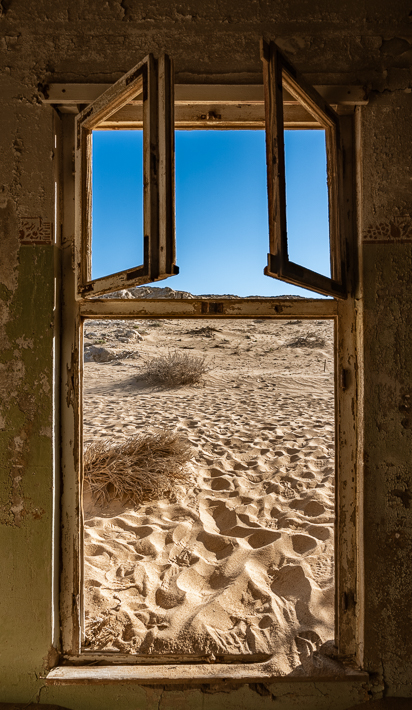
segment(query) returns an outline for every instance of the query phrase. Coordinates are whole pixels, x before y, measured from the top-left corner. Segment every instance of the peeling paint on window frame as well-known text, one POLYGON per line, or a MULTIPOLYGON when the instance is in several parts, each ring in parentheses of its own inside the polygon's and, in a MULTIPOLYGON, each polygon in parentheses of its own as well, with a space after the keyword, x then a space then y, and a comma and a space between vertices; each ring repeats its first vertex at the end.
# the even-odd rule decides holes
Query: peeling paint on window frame
MULTIPOLYGON (((82 413, 81 409, 83 326, 84 319, 133 318, 213 318, 332 319, 335 325, 335 356, 336 502, 337 519, 335 528, 336 590, 335 619, 338 657, 345 662, 349 673, 362 667, 362 645, 363 621, 361 514, 362 508, 361 457, 360 345, 357 334, 358 306, 356 295, 356 275, 348 269, 346 275, 351 291, 346 300, 328 299, 197 299, 168 301, 164 299, 131 300, 79 298, 74 268, 75 184, 72 168, 72 155, 75 142, 75 116, 69 114, 61 116, 62 154, 62 300, 61 427, 62 497, 60 606, 61 650, 58 668, 71 668, 99 663, 104 665, 105 682, 117 682, 115 677, 110 679, 110 666, 119 668, 119 663, 136 669, 148 662, 132 655, 82 652, 82 569, 83 551, 82 528, 82 413)), ((344 156, 343 198, 347 207, 345 233, 350 248, 355 252, 357 247, 356 198, 355 186, 358 166, 355 148, 355 121, 353 113, 342 116, 341 126, 344 156)), ((153 660, 154 666, 162 665, 164 673, 151 673, 146 664, 143 675, 136 671, 132 682, 179 682, 179 658, 172 666, 164 665, 161 658, 153 660)), ((249 677, 274 681, 283 679, 271 676, 270 664, 259 668, 255 663, 253 673, 246 670, 246 664, 233 663, 233 673, 240 681, 251 682, 249 677)), ((200 678, 201 672, 195 663, 190 665, 192 679, 200 678)), ((67 673, 66 679, 50 678, 48 682, 77 682, 67 673)), ((212 676, 219 680, 219 664, 215 664, 212 676)), ((94 668, 96 681, 99 682, 98 668, 94 668)))

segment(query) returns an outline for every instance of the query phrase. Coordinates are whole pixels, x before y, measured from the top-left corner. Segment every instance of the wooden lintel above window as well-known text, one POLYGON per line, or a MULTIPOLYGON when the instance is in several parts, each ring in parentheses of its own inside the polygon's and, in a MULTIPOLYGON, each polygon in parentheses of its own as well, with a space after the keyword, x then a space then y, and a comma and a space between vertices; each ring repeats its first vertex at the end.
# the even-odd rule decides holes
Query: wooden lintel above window
MULTIPOLYGON (((263 84, 177 84, 175 86, 175 99, 176 105, 201 104, 201 105, 218 103, 228 105, 233 104, 261 104, 264 100, 263 84)), ((92 102, 108 89, 111 84, 74 84, 53 83, 44 88, 44 93, 43 103, 66 107, 70 106, 74 107, 92 102)), ((364 87, 359 85, 333 85, 323 84, 314 87, 329 104, 341 106, 367 105, 368 99, 364 87)), ((292 98, 286 97, 286 103, 295 103, 292 98)))

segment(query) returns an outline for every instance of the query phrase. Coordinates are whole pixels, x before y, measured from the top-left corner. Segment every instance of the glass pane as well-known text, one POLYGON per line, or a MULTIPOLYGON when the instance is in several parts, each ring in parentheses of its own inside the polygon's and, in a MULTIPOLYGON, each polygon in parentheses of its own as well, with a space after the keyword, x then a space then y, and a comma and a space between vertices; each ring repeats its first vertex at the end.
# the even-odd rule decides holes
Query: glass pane
POLYGON ((329 219, 325 130, 284 130, 286 189, 286 211, 289 260, 326 276, 331 277, 330 262, 329 219))
POLYGON ((98 130, 93 132, 92 161, 92 279, 98 278, 143 264, 143 130, 98 130))
POLYGON ((266 319, 244 320, 87 320, 85 326, 84 409, 85 469, 84 506, 84 547, 85 647, 91 651, 120 652, 150 657, 224 661, 244 657, 255 661, 274 656, 279 674, 305 671, 307 658, 315 651, 317 668, 334 637, 334 393, 333 322, 325 320, 284 322, 266 319), (158 437, 166 437, 159 450, 158 437))

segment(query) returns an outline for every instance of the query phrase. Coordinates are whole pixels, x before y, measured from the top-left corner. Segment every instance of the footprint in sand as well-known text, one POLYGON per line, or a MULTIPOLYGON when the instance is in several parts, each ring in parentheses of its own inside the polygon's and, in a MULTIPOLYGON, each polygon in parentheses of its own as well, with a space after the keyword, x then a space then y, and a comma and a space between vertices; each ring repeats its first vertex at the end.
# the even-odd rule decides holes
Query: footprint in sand
POLYGON ((310 525, 306 530, 307 533, 317 539, 323 541, 325 541, 331 538, 333 534, 333 530, 328 527, 320 525, 310 525))
POLYGON ((195 564, 199 559, 199 557, 191 552, 188 548, 184 547, 183 548, 179 545, 174 545, 169 555, 169 559, 170 563, 175 564, 181 567, 188 567, 195 564))
POLYGON ((271 589, 277 596, 284 597, 291 600, 299 599, 307 602, 311 599, 312 587, 301 566, 297 565, 286 565, 279 570, 275 572, 271 585, 271 589))
POLYGON ((142 555, 146 557, 151 557, 156 558, 158 554, 158 551, 155 545, 151 541, 151 540, 147 538, 142 539, 137 541, 134 547, 137 553, 142 555))
POLYGON ((210 506, 212 510, 211 514, 221 534, 227 537, 232 537, 240 539, 246 539, 250 546, 254 549, 260 548, 270 544, 281 537, 280 533, 275 531, 262 528, 255 523, 250 524, 250 518, 244 514, 237 515, 237 513, 226 506, 223 501, 219 501, 210 506))
POLYGON ((218 534, 212 534, 202 530, 197 537, 197 540, 203 545, 205 549, 216 557, 216 560, 224 559, 230 556, 234 550, 235 544, 218 534))
POLYGON ((248 543, 253 549, 257 549, 268 545, 281 538, 281 534, 276 531, 262 529, 258 532, 254 533, 248 538, 248 543))
MULTIPOLYGON (((261 363, 259 350, 235 362, 228 351, 214 350, 215 358, 222 358, 218 380, 202 389, 140 393, 140 412, 135 411, 136 395, 118 369, 91 370, 90 392, 85 402, 85 438, 102 439, 107 431, 117 440, 139 429, 175 427, 191 441, 195 451, 191 466, 193 485, 176 502, 156 501, 137 510, 114 509, 112 518, 102 518, 92 507, 86 516, 86 614, 102 616, 104 609, 119 615, 110 637, 94 635, 90 647, 113 642, 112 634, 118 634, 118 650, 127 653, 203 653, 206 647, 215 654, 283 653, 285 673, 291 672, 296 663, 317 654, 318 639, 310 634, 313 627, 325 638, 333 636, 333 537, 334 509, 333 486, 333 411, 326 397, 317 396, 326 391, 324 383, 310 377, 308 363, 298 373, 290 352, 282 364, 288 366, 287 382, 282 381, 280 354, 273 349, 290 339, 277 322, 263 321, 258 334, 270 357, 261 363), (256 387, 276 384, 275 400, 273 393, 256 387), (110 377, 121 385, 114 398, 110 377), (113 612, 114 602, 122 600, 121 611, 113 612), (241 391, 232 387, 241 383, 241 391)), ((168 321, 143 344, 145 357, 187 328, 187 322, 168 321)), ((244 325, 235 320, 224 334, 243 344, 244 325)), ((333 401, 333 381, 326 392, 333 401)), ((252 323, 248 321, 245 328, 249 336, 252 323)))
POLYGON ((84 552, 86 556, 101 556, 105 554, 109 556, 109 558, 113 554, 110 548, 99 544, 90 544, 85 546, 84 552))
POLYGON ((318 542, 316 539, 308 535, 302 534, 294 534, 291 538, 293 548, 296 553, 302 555, 310 551, 313 551, 316 546, 317 546, 318 542))
POLYGON ((209 472, 210 478, 216 478, 221 477, 227 474, 227 471, 222 468, 214 467, 209 468, 209 472))
POLYGON ((217 491, 228 490, 233 489, 233 483, 224 476, 220 476, 210 480, 210 484, 211 490, 217 491))
POLYGON ((297 510, 303 510, 305 515, 309 517, 317 517, 325 513, 325 508, 322 504, 315 500, 302 499, 298 499, 290 503, 290 508, 297 510))
POLYGON ((170 609, 175 607, 182 603, 187 593, 178 588, 177 583, 177 579, 180 573, 180 570, 173 567, 173 564, 164 572, 161 578, 162 582, 161 587, 156 592, 155 599, 158 606, 165 609, 170 609))

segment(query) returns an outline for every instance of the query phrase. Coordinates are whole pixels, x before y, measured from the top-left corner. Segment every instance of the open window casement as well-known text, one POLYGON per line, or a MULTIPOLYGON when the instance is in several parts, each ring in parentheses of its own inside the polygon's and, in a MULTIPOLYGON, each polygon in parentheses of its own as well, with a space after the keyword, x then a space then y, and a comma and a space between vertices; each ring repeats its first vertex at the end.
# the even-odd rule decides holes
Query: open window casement
MULTIPOLYGON (((77 183, 76 240, 77 292, 79 298, 95 296, 163 279, 178 273, 175 262, 174 185, 174 107, 173 72, 171 60, 165 54, 157 60, 149 54, 143 61, 139 63, 79 114, 76 120, 76 179, 77 183), (107 120, 127 105, 141 105, 143 115, 143 225, 142 264, 97 278, 92 276, 93 134, 95 130, 107 130, 107 120)), ((115 252, 117 247, 115 232, 110 247, 115 252)))
POLYGON ((269 214, 269 228, 270 250, 265 274, 322 294, 342 299, 347 297, 343 248, 341 208, 341 181, 339 116, 325 100, 298 73, 282 54, 276 44, 262 42, 262 53, 264 82, 269 214), (306 267, 289 259, 288 231, 286 213, 285 126, 292 125, 295 112, 299 117, 299 124, 313 130, 321 129, 325 132, 329 231, 330 277, 306 267))

